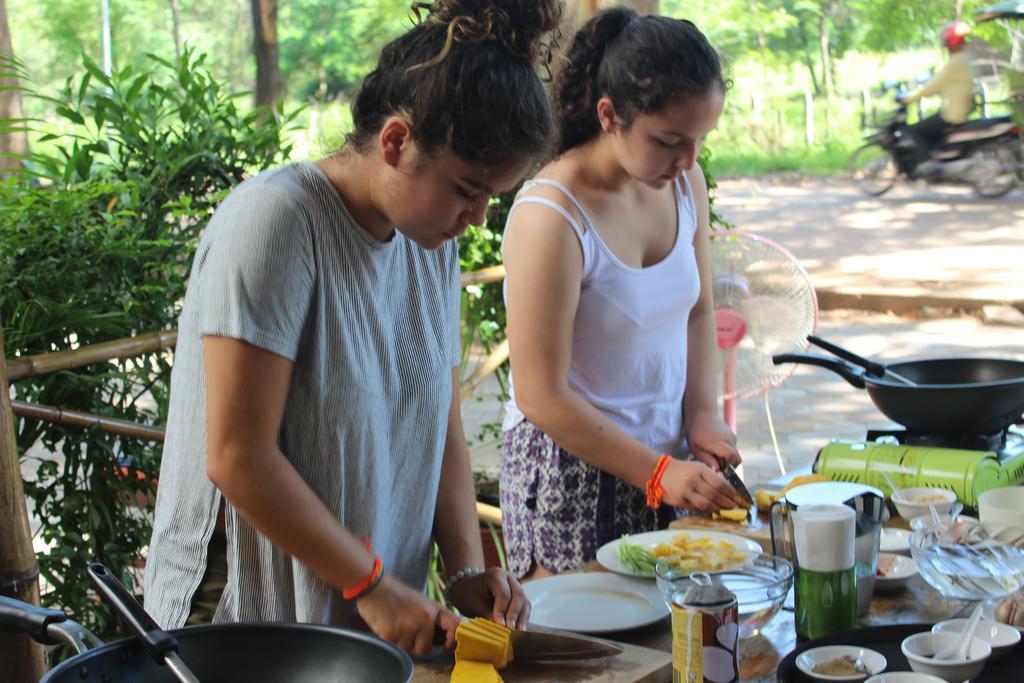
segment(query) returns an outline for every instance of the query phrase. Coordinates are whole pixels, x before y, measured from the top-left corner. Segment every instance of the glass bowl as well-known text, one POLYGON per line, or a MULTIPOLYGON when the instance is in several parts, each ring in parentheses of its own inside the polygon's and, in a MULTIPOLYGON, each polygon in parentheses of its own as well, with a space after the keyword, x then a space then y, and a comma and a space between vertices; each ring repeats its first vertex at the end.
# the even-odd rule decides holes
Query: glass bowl
MULTIPOLYGON (((708 573, 714 583, 723 585, 736 596, 738 604, 739 637, 743 638, 755 635, 778 613, 793 582, 793 566, 784 558, 764 553, 747 553, 743 562, 725 570, 708 573)), ((669 557, 658 560, 655 568, 656 582, 668 606, 678 605, 689 588, 694 585, 690 572, 678 569, 669 557)))
POLYGON ((912 532, 909 543, 912 557, 922 577, 945 597, 967 600, 986 600, 1004 597, 1024 588, 1024 549, 1003 543, 990 537, 983 524, 961 518, 956 525, 935 524, 925 525, 912 532))

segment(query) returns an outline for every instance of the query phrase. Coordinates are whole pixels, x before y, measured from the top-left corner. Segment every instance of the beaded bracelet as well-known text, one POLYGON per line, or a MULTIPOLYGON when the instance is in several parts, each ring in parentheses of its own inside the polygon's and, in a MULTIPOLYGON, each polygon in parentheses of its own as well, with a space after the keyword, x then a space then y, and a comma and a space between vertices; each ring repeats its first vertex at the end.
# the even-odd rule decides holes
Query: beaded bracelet
POLYGON ((464 567, 456 572, 447 579, 443 588, 443 594, 450 600, 450 592, 461 579, 483 573, 484 569, 477 567, 464 567))
POLYGON ((664 491, 660 483, 663 474, 671 460, 670 455, 662 454, 659 458, 653 473, 646 483, 647 505, 649 508, 656 509, 660 508, 664 491))

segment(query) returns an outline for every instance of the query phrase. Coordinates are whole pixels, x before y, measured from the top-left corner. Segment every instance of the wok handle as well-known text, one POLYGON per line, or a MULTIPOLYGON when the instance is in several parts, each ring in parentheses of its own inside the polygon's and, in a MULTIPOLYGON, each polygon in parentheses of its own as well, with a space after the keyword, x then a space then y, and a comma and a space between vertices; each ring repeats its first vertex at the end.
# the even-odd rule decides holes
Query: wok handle
POLYGON ((175 652, 178 648, 177 638, 162 630, 157 624, 128 591, 109 571, 103 564, 93 563, 88 568, 88 575, 95 588, 100 592, 107 603, 111 605, 120 616, 127 621, 132 631, 140 640, 153 659, 159 663, 163 662, 168 653, 175 652))
POLYGON ((813 365, 825 368, 837 373, 853 386, 860 389, 865 388, 864 376, 865 370, 845 361, 812 354, 800 353, 790 353, 786 354, 776 354, 772 358, 775 365, 789 362, 813 365))
POLYGON ((104 644, 92 632, 71 620, 61 611, 44 608, 0 595, 0 631, 6 631, 26 634, 44 645, 67 645, 79 654, 104 644))
POLYGON ((886 367, 883 365, 865 358, 814 335, 808 335, 807 340, 812 344, 832 353, 838 357, 862 367, 866 369, 869 374, 879 378, 884 377, 887 371, 886 367))
POLYGON ((27 634, 38 642, 48 645, 58 644, 60 641, 47 634, 49 625, 67 621, 67 616, 62 612, 33 605, 6 597, 0 595, 0 630, 27 634))

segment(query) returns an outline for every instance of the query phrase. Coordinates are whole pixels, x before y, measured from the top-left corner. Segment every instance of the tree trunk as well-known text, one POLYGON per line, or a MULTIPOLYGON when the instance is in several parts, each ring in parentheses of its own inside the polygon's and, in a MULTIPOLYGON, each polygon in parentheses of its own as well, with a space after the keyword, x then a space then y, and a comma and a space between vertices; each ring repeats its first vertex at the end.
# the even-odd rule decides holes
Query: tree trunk
POLYGON ((257 106, 275 104, 283 97, 283 82, 279 66, 276 28, 278 0, 251 0, 254 39, 253 46, 256 62, 256 83, 255 102, 257 106))
MULTIPOLYGON (((23 118, 20 91, 16 88, 8 90, 3 88, 17 85, 16 79, 0 78, 0 120, 23 118)), ((24 155, 28 152, 27 136, 24 131, 0 134, 0 155, 24 155)), ((0 0, 0 54, 14 55, 7 17, 5 0, 0 0)), ((6 156, 0 156, 0 177, 6 172, 21 167, 20 159, 6 156)))
MULTIPOLYGON (((23 488, 7 379, 2 326, 0 326, 0 518, 5 521, 0 527, 0 595, 33 604, 39 605, 38 570, 32 545, 27 511, 23 488)), ((0 660, 3 664, 3 679, 9 683, 35 683, 47 672, 43 648, 28 636, 0 631, 0 660)))
POLYGON ((764 82, 768 82, 769 70, 769 54, 767 40, 759 14, 759 10, 754 0, 747 0, 747 4, 749 12, 749 17, 752 18, 755 26, 756 36, 762 69, 762 74, 764 82))
POLYGON ((810 53, 810 48, 805 25, 802 16, 798 21, 798 27, 802 45, 801 56, 802 60, 807 68, 809 73, 813 90, 816 95, 821 94, 821 90, 814 66, 814 61, 810 53))
POLYGON ((623 3, 633 8, 639 15, 658 14, 659 12, 659 0, 627 0, 623 3))
POLYGON ((830 40, 827 15, 823 6, 822 12, 819 18, 819 45, 821 65, 822 85, 823 94, 827 97, 831 96, 833 89, 833 72, 831 63, 830 44, 830 40))
POLYGON ((598 0, 579 0, 578 7, 581 23, 585 22, 595 15, 601 8, 598 0))
POLYGON ((182 52, 180 34, 180 13, 179 0, 170 0, 170 5, 172 20, 172 26, 176 57, 180 59, 182 52))

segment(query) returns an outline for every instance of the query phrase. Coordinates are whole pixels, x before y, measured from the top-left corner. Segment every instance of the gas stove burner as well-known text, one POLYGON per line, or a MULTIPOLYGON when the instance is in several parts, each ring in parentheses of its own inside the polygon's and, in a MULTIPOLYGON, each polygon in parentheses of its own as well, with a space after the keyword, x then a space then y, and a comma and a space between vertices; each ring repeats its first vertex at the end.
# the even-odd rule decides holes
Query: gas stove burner
POLYGON ((924 446, 929 447, 988 452, 993 452, 1000 456, 1016 455, 1024 452, 1024 425, 1016 425, 993 434, 971 435, 941 435, 923 434, 902 428, 874 430, 868 430, 866 440, 873 443, 894 445, 924 446))
POLYGON ((892 430, 868 430, 867 437, 868 442, 947 448, 963 450, 1000 452, 1006 446, 1008 430, 1004 430, 993 434, 971 435, 945 435, 923 434, 904 429, 894 429, 892 430))

